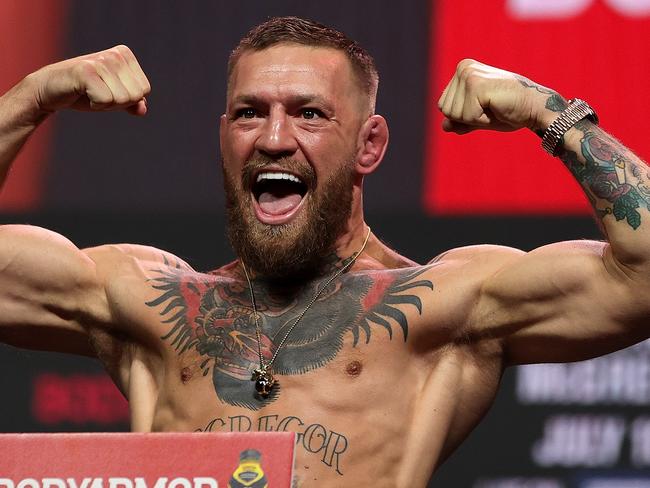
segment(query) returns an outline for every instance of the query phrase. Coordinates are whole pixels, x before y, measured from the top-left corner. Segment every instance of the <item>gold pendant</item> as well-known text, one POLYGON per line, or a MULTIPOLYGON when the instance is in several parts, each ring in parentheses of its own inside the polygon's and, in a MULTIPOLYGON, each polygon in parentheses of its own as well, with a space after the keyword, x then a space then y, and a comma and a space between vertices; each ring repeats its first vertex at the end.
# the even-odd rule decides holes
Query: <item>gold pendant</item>
POLYGON ((271 373, 267 369, 266 367, 261 367, 258 369, 254 370, 252 374, 251 381, 255 381, 255 388, 259 395, 265 398, 268 397, 273 387, 276 383, 276 381, 271 373))

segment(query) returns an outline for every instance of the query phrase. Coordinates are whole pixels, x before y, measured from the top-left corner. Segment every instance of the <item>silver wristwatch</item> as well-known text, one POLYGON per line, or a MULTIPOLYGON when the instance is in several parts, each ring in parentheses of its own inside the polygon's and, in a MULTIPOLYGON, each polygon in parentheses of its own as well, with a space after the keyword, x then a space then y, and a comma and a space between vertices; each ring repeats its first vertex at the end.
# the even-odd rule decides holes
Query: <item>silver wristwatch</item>
POLYGON ((560 142, 567 131, 582 119, 587 118, 595 124, 598 124, 598 117, 594 110, 584 101, 575 97, 569 101, 568 107, 564 110, 559 115, 544 132, 542 140, 542 147, 546 152, 555 157, 559 154, 561 146, 560 142))

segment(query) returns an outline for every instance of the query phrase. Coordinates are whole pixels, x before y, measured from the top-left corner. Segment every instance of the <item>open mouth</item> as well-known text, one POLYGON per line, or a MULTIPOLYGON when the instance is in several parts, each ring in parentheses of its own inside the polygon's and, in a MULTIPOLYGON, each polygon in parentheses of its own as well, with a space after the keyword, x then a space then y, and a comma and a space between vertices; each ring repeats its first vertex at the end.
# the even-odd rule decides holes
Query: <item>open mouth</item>
POLYGON ((263 171, 256 174, 252 189, 257 217, 262 222, 270 224, 279 224, 290 220, 300 208, 309 187, 297 176, 288 172, 276 171, 263 171))

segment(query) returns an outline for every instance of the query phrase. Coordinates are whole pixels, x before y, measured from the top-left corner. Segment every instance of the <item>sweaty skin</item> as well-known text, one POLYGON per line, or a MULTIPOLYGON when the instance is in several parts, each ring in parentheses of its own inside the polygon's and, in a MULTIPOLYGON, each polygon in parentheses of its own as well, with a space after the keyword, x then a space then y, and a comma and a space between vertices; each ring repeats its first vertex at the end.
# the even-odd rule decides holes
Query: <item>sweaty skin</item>
MULTIPOLYGON (((645 164, 610 136, 588 122, 580 122, 566 134, 562 158, 591 201, 610 242, 561 242, 527 252, 496 246, 474 246, 452 250, 423 265, 390 251, 374 234, 352 267, 326 287, 285 342, 272 369, 280 383, 268 398, 256 396, 249 375, 259 366, 257 337, 249 290, 239 260, 203 274, 169 253, 149 247, 123 244, 80 250, 64 237, 44 229, 21 225, 0 226, 0 340, 16 346, 97 356, 129 401, 133 431, 293 431, 298 434, 296 466, 298 487, 424 487, 434 469, 462 442, 492 404, 505 366, 532 362, 581 360, 610 352, 646 338, 650 306, 648 281, 650 178, 645 164)), ((252 270, 254 291, 260 316, 262 354, 268 362, 294 321, 342 264, 361 248, 367 231, 362 208, 362 178, 375 170, 385 153, 389 133, 384 118, 373 113, 374 101, 364 96, 345 56, 332 49, 283 44, 241 56, 229 81, 228 98, 220 132, 224 168, 247 203, 248 214, 266 226, 280 220, 303 225, 306 205, 323 188, 322 183, 346 162, 354 172, 350 215, 321 273, 296 283, 279 285, 252 270), (283 157, 313 168, 316 184, 289 213, 269 216, 260 212, 252 192, 238 179, 245 162, 260 155, 278 162, 267 170, 281 172, 283 157)), ((29 134, 49 112, 68 107, 95 111, 121 109, 144 116, 149 83, 129 49, 122 46, 42 68, 0 98, 0 169, 4 173, 29 134)), ((440 100, 445 130, 462 133, 478 129, 543 131, 567 104, 561 96, 522 77, 469 60, 463 60, 440 100)))

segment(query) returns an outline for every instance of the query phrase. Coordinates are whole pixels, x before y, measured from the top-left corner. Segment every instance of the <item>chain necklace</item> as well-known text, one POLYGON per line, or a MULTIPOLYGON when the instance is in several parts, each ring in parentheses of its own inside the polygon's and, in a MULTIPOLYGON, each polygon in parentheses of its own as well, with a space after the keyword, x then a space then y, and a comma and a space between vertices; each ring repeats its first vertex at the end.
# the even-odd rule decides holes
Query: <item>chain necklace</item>
POLYGON ((261 332, 259 324, 259 316, 252 284, 246 267, 243 261, 241 262, 249 288, 256 330, 259 359, 259 368, 254 370, 250 380, 255 382, 255 390, 263 397, 268 397, 274 385, 278 382, 271 373, 271 368, 281 349, 293 330, 309 309, 316 301, 324 290, 338 277, 354 263, 359 255, 364 251, 371 232, 370 226, 369 228, 362 246, 357 252, 352 255, 348 262, 333 275, 326 282, 317 292, 305 308, 298 316, 293 323, 280 342, 269 362, 265 364, 263 358, 261 344, 261 332))

